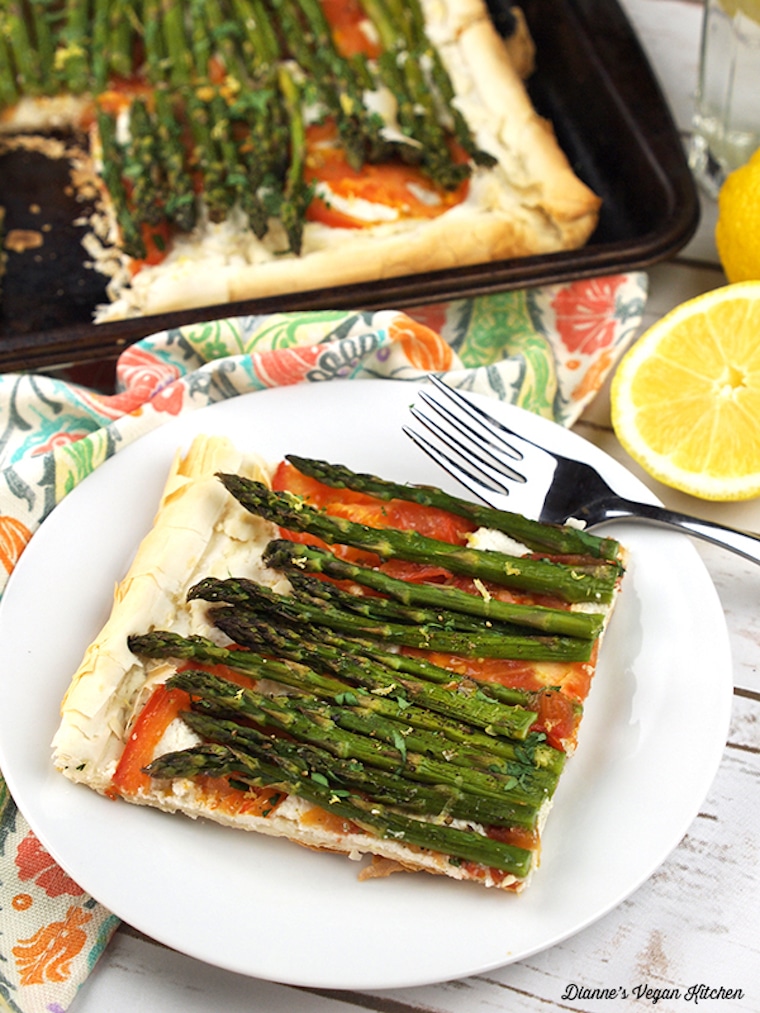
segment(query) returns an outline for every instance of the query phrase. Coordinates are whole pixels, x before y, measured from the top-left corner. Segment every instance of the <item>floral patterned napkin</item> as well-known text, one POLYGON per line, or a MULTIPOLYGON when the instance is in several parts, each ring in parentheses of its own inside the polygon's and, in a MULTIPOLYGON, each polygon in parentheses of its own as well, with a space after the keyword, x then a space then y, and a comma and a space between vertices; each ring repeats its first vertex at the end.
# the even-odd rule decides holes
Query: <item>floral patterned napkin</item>
MULTIPOLYGON (((239 394, 295 383, 383 377, 415 381, 434 371, 455 385, 513 402, 569 427, 577 419, 636 334, 646 301, 646 275, 633 273, 455 301, 402 312, 312 312, 215 320, 155 334, 124 350, 117 364, 117 393, 104 395, 58 375, 0 375, 0 593, 30 538, 45 518, 74 486, 122 447, 175 416, 239 394)), ((0 773, 0 1010, 22 1013, 64 1013, 118 926, 118 919, 77 886, 41 847, 10 795, 0 773)))

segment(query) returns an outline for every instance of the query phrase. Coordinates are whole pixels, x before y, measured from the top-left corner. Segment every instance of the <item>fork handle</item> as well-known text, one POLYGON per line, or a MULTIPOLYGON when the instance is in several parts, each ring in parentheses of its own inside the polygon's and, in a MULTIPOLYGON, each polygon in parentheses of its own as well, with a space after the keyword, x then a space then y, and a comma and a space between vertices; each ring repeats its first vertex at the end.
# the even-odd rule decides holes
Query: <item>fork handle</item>
POLYGON ((760 536, 680 513, 658 506, 631 501, 619 498, 604 502, 603 509, 598 511, 592 522, 593 506, 589 512, 589 523, 597 524, 604 520, 628 518, 643 520, 678 529, 693 536, 720 546, 756 563, 760 563, 760 536))

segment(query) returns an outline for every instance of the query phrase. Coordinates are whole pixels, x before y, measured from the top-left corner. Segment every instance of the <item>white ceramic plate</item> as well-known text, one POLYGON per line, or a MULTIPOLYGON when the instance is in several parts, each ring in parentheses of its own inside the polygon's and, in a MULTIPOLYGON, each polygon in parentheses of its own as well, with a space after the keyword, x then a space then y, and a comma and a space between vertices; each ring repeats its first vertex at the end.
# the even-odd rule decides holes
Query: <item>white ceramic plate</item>
MULTIPOLYGON (((60 700, 85 648, 106 619, 113 589, 150 524, 174 451, 200 432, 221 432, 274 460, 289 452, 328 459, 397 479, 456 487, 400 432, 417 387, 390 381, 337 381, 244 395, 172 421, 119 452, 70 494, 44 523, 21 558, 0 607, 0 765, 16 800, 39 838, 70 876, 122 919, 173 948, 230 970, 290 984, 334 988, 387 988, 413 986, 470 975, 526 957, 571 936, 613 908, 650 876, 677 844, 697 813, 719 764, 727 733, 731 696, 731 668, 726 628, 719 600, 697 552, 684 536, 651 527, 621 524, 614 531, 631 549, 631 562, 586 710, 578 751, 566 768, 544 836, 543 863, 526 893, 514 896, 423 874, 359 883, 354 862, 290 844, 109 800, 69 782, 51 768, 49 744, 57 725, 60 700)), ((593 446, 534 415, 488 402, 524 434, 595 463, 623 495, 652 498, 636 478, 593 446)))

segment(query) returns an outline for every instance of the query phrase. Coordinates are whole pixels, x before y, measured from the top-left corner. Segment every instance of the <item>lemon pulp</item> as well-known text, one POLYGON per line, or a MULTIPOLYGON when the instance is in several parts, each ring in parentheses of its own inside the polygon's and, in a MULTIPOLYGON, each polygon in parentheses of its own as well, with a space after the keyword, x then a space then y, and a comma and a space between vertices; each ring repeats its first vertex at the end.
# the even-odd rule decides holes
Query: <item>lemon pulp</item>
POLYGON ((612 422, 622 446, 646 471, 665 484, 703 498, 718 500, 745 499, 760 495, 760 282, 746 282, 714 290, 682 304, 649 329, 624 357, 612 382, 612 422))

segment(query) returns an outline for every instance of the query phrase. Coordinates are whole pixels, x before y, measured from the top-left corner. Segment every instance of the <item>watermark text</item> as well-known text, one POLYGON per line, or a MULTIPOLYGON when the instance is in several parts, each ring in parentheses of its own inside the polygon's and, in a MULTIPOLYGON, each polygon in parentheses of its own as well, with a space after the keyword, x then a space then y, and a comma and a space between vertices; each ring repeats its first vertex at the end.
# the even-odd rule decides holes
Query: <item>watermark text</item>
POLYGON ((655 987, 646 983, 624 986, 589 987, 574 983, 568 983, 560 999, 567 1001, 594 1000, 618 1000, 632 998, 653 1005, 665 1000, 681 1000, 698 1005, 700 1001, 715 1000, 740 1000, 744 998, 743 989, 702 983, 681 987, 655 987))

